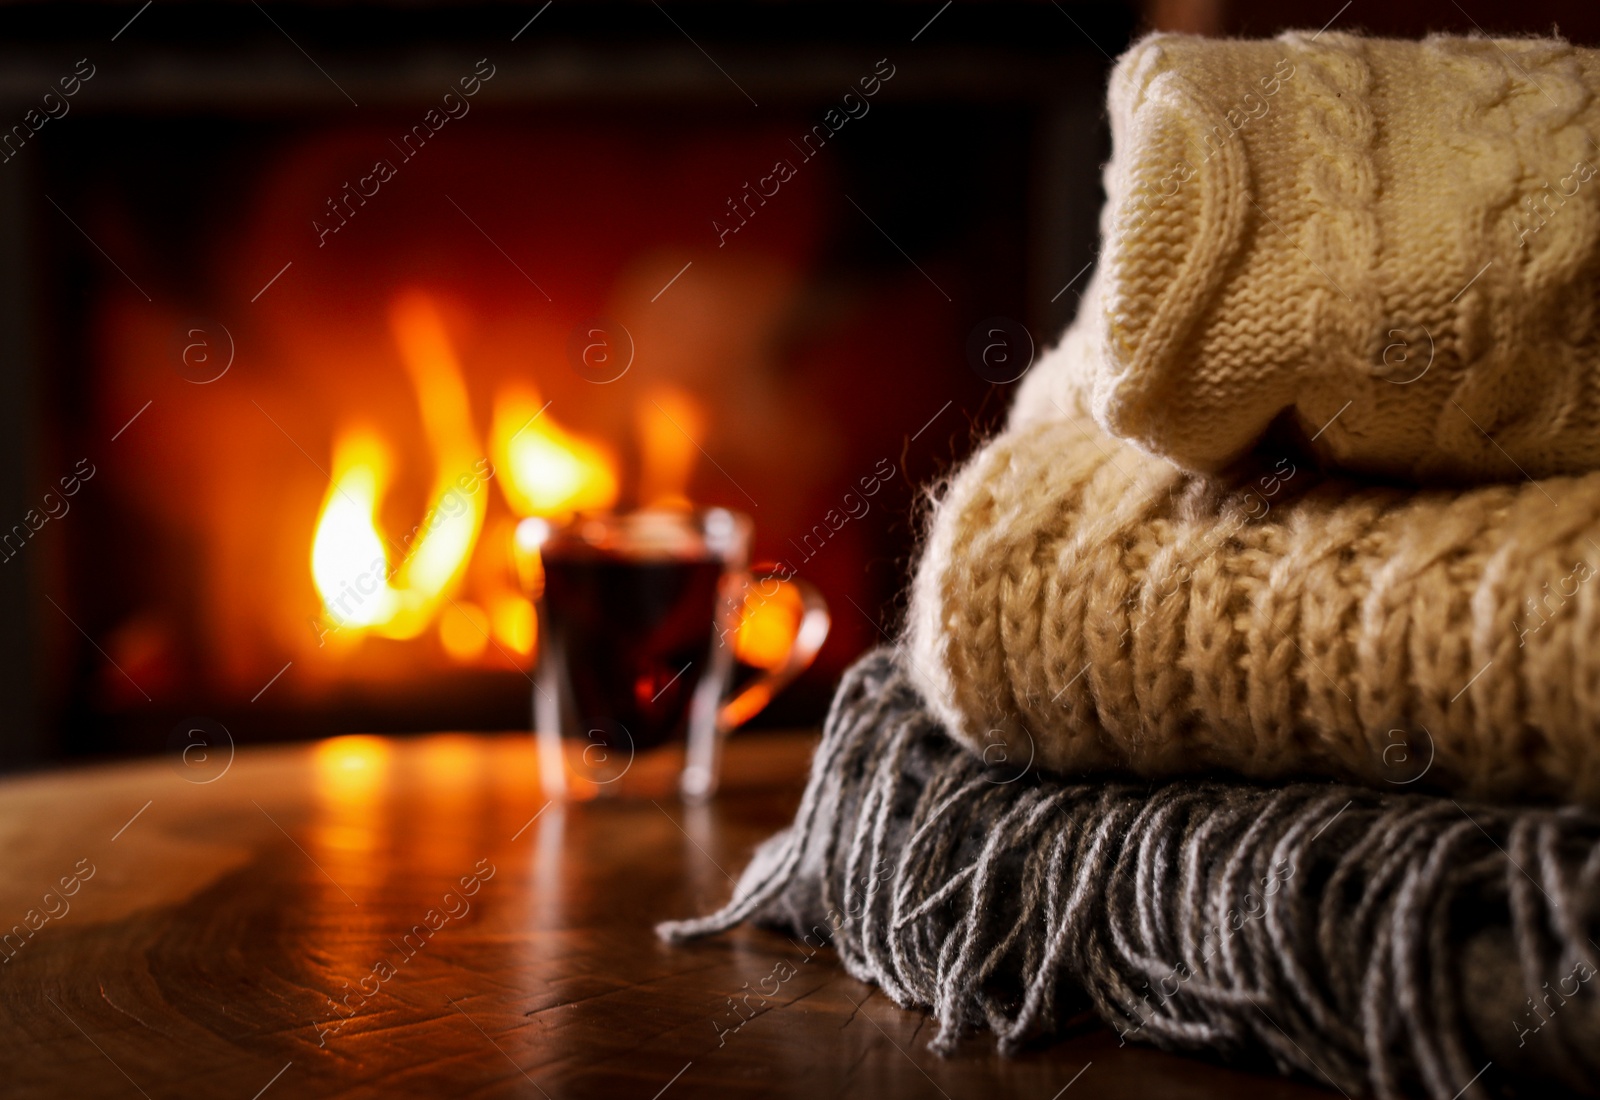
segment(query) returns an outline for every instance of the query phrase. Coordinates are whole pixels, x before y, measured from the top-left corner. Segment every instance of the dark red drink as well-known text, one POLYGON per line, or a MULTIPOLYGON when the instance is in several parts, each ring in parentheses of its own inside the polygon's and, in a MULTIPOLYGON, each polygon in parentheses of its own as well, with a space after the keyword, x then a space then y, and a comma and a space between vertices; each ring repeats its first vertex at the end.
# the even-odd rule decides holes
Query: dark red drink
POLYGON ((583 727, 575 732, 594 743, 613 744, 618 736, 611 723, 623 726, 637 751, 652 748, 685 735, 689 705, 712 653, 723 562, 707 557, 637 557, 571 546, 544 556, 543 633, 538 642, 565 666, 574 715, 583 727))

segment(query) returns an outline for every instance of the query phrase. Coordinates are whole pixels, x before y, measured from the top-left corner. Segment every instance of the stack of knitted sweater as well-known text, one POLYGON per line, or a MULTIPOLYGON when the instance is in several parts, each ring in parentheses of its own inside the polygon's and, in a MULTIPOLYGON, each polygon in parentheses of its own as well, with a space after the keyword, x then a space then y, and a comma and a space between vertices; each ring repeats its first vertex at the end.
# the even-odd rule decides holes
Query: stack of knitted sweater
POLYGON ((1126 1038, 1292 1071, 1351 1092, 1487 1095, 1532 1084, 1595 1095, 1600 1068, 1600 815, 1600 492, 1600 101, 1600 54, 1553 40, 1376 40, 1325 32, 1249 42, 1154 36, 1130 50, 1113 71, 1102 254, 1077 321, 1023 382, 1007 426, 944 487, 915 575, 904 644, 864 659, 841 686, 796 824, 760 849, 727 910, 663 930, 685 938, 753 917, 804 932, 822 926, 853 973, 938 1014, 944 1052, 970 1029, 994 1030, 1005 1048, 1054 1035, 1077 1008, 1091 1007, 1126 1038))

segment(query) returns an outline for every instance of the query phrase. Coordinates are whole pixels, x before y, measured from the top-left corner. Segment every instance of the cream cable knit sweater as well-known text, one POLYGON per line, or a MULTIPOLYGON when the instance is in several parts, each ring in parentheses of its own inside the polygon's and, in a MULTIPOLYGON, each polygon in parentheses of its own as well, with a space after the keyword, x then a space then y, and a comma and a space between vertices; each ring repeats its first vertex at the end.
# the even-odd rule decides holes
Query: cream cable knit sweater
POLYGON ((1450 789, 1477 796, 1570 798, 1600 805, 1600 544, 1600 471, 1600 332, 1600 180, 1592 179, 1600 55, 1551 41, 1380 41, 1327 33, 1248 43, 1155 36, 1118 62, 1110 92, 1114 138, 1102 256, 1076 323, 1022 383, 1008 428, 959 473, 938 505, 912 588, 906 662, 933 711, 968 747, 1011 770, 1033 763, 1068 774, 1114 768, 1154 777, 1219 767, 1262 779, 1311 774, 1450 789), (1305 460, 1263 452, 1262 433, 1283 416, 1326 465, 1389 477, 1389 486, 1323 477, 1305 460), (1478 481, 1466 490, 1396 488, 1394 479, 1478 481))
MULTIPOLYGON (((1067 775, 1110 768, 1154 777, 1219 768, 1266 780, 1307 774, 1455 790, 1475 796, 1555 797, 1600 804, 1600 510, 1600 473, 1453 491, 1405 490, 1324 478, 1291 459, 1265 459, 1246 477, 1229 481, 1194 476, 1105 434, 1085 415, 1009 429, 959 473, 940 504, 913 587, 906 663, 935 714, 972 750, 1019 771, 1029 761, 1067 775)), ((1063 367, 1061 351, 1036 370, 1063 367)))
MULTIPOLYGON (((1552 40, 1429 39, 1422 42, 1366 39, 1329 31, 1262 41, 1219 41, 1180 36, 1148 37, 1122 58, 1112 76, 1109 103, 1114 139, 1097 287, 1073 329, 1080 353, 1048 388, 1057 402, 1081 386, 1101 426, 1191 470, 1216 471, 1247 450, 1283 412, 1329 466, 1409 480, 1510 480, 1600 468, 1600 179, 1596 179, 1600 53, 1552 40)), ((1017 412, 1026 421, 1048 415, 1034 385, 1017 412)))

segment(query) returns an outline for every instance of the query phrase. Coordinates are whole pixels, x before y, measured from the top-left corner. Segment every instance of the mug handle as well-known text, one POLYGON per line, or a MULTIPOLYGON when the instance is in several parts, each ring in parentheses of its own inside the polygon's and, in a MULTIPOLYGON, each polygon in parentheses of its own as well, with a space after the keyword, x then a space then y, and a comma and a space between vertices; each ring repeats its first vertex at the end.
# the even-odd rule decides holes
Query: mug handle
POLYGON ((793 572, 777 563, 761 563, 750 567, 746 573, 751 581, 776 576, 782 583, 793 585, 801 598, 802 610, 800 621, 784 662, 776 668, 763 671, 732 698, 722 703, 718 709, 716 727, 719 735, 725 735, 754 717, 779 693, 810 666, 828 636, 831 620, 825 599, 814 585, 792 576, 779 576, 779 572, 793 572))

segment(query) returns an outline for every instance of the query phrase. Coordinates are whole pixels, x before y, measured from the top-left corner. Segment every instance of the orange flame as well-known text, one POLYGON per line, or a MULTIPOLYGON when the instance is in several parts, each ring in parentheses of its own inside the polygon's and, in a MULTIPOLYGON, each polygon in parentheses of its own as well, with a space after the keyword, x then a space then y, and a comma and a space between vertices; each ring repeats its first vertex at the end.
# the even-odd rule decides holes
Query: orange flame
POLYGON ((430 507, 402 548, 383 536, 376 521, 392 467, 388 448, 367 429, 346 429, 336 438, 332 481, 317 522, 312 547, 312 578, 330 618, 342 628, 368 629, 390 638, 413 638, 426 628, 461 580, 483 524, 487 493, 479 490, 488 470, 476 440, 460 369, 437 308, 429 297, 415 292, 398 297, 391 311, 391 327, 418 398, 425 431, 436 465, 430 507), (391 565, 394 557, 403 557, 397 569, 391 565))
POLYGON ((501 473, 499 481, 508 504, 519 516, 562 517, 578 511, 603 510, 613 506, 618 496, 617 462, 609 447, 563 429, 540 401, 537 391, 528 385, 505 389, 496 397, 491 446, 501 473))
POLYGON ((314 582, 330 618, 341 627, 366 627, 386 623, 395 616, 402 600, 389 584, 388 554, 376 524, 376 513, 387 485, 390 463, 388 451, 377 437, 362 428, 343 432, 335 442, 332 481, 324 500, 312 544, 311 565, 314 582))
MULTIPOLYGON (((531 384, 513 385, 496 394, 490 438, 495 468, 482 457, 462 372, 438 305, 422 292, 397 296, 388 315, 392 333, 416 397, 435 474, 424 519, 399 541, 387 536, 378 521, 395 462, 390 448, 370 429, 345 426, 335 437, 332 480, 318 516, 311 548, 311 576, 329 617, 348 639, 370 633, 394 639, 412 639, 436 625, 440 647, 456 662, 478 661, 491 644, 499 651, 528 656, 537 645, 532 600, 541 580, 537 551, 501 537, 525 587, 522 593, 484 576, 485 562, 468 576, 474 550, 484 535, 488 494, 482 483, 495 476, 510 509, 527 523, 560 522, 579 512, 612 509, 619 496, 618 460, 610 446, 561 426, 531 384), (466 586, 474 599, 456 596, 466 586)), ((636 410, 642 468, 639 499, 646 508, 689 508, 687 489, 707 427, 703 406, 683 390, 663 385, 650 392, 636 410)), ((741 659, 767 667, 781 662, 798 621, 786 591, 747 612, 737 640, 741 659)))
POLYGON ((690 508, 687 491, 696 459, 706 432, 706 414, 699 402, 682 390, 666 385, 653 390, 635 409, 642 461, 640 489, 640 500, 648 508, 690 508))
POLYGON ((399 297, 391 309, 391 326, 416 390, 426 434, 438 464, 430 506, 418 538, 398 574, 401 588, 411 591, 419 612, 409 632, 390 635, 408 637, 420 631, 464 573, 485 517, 487 493, 478 491, 485 472, 470 415, 466 388, 441 318, 432 300, 418 292, 399 297))

